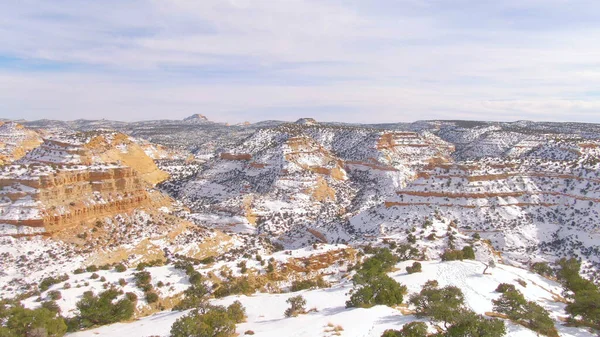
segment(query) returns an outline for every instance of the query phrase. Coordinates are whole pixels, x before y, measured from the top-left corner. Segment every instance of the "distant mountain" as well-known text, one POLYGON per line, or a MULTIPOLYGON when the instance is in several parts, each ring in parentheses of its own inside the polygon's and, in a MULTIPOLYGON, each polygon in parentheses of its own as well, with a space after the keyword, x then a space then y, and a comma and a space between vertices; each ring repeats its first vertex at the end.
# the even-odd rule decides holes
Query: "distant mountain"
POLYGON ((184 121, 189 122, 200 122, 198 123, 206 122, 210 122, 207 117, 201 114, 194 114, 194 115, 184 118, 184 121))

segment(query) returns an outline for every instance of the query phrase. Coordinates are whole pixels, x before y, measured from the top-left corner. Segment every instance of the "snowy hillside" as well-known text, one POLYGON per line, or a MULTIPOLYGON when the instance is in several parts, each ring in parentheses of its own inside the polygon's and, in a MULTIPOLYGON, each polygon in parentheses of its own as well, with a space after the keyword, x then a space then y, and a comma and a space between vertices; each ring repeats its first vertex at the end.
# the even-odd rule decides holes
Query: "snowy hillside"
POLYGON ((239 299, 247 309, 248 321, 237 324, 237 333, 264 336, 338 336, 381 336, 386 329, 401 329, 407 322, 424 321, 431 334, 444 327, 426 317, 418 316, 408 298, 430 280, 437 280, 440 287, 457 286, 465 296, 465 311, 502 318, 509 336, 534 336, 529 324, 493 311, 499 283, 511 284, 550 318, 561 336, 589 336, 593 333, 574 325, 598 326, 593 320, 573 313, 572 304, 597 295, 592 282, 600 282, 600 126, 571 123, 428 121, 400 124, 360 125, 321 122, 307 117, 292 123, 270 121, 232 126, 213 122, 199 113, 184 120, 147 121, 130 123, 107 121, 38 121, 0 124, 1 152, 6 163, 0 166, 0 295, 18 310, 56 310, 75 336, 168 336, 172 324, 187 313, 170 310, 189 300, 201 280, 212 303, 228 305, 239 299), (402 305, 345 308, 361 265, 379 247, 389 247, 399 263, 387 274, 408 288, 402 305), (128 315, 116 320, 91 321, 82 311, 81 303, 102 297, 109 296, 109 305, 122 302, 129 306, 128 315), (288 298, 300 294, 306 298, 308 313, 284 319, 288 298), (586 279, 568 281, 565 260, 578 265, 573 274, 586 279), (416 261, 422 264, 422 272, 407 274, 416 261), (482 273, 486 266, 496 263, 490 274, 482 273), (572 288, 583 284, 585 295, 572 288))
MULTIPOLYGON (((302 291, 297 293, 275 294, 258 294, 251 296, 234 296, 215 301, 216 304, 228 304, 239 299, 248 311, 248 322, 237 325, 237 332, 241 335, 250 330, 257 336, 264 337, 296 336, 300 337, 333 336, 333 327, 342 326, 339 336, 358 337, 378 337, 387 329, 400 329, 403 324, 420 319, 411 314, 403 314, 400 310, 380 305, 369 309, 346 308, 347 293, 351 288, 351 283, 345 282, 329 289, 302 291), (307 308, 316 308, 315 312, 286 319, 283 314, 288 305, 285 300, 299 294, 307 299, 307 308)), ((562 290, 558 284, 526 271, 505 265, 499 265, 493 270, 491 275, 482 275, 483 265, 478 262, 423 262, 423 273, 408 275, 403 269, 413 261, 407 261, 396 265, 400 271, 389 274, 395 279, 408 287, 409 292, 418 292, 426 280, 437 280, 441 286, 454 285, 463 290, 469 307, 476 312, 482 314, 492 311, 492 300, 498 298, 499 294, 494 291, 499 283, 514 283, 525 295, 528 300, 534 300, 550 311, 561 336, 592 336, 586 329, 562 327, 559 320, 563 315, 562 310, 565 304, 552 300, 562 290), (518 284, 517 280, 526 281, 525 287, 518 284)), ((153 335, 169 337, 170 327, 175 320, 184 315, 184 312, 166 312, 144 318, 132 323, 120 323, 70 335, 74 337, 113 336, 146 337, 153 335)), ((519 325, 508 323, 508 336, 537 336, 534 332, 519 325)))

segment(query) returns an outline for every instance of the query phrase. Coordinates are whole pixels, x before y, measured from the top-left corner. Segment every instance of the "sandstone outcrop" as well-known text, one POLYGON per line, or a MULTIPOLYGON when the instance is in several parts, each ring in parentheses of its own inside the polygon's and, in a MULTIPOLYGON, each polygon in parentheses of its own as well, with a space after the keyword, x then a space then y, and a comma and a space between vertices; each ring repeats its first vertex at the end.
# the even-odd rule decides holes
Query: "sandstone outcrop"
POLYGON ((157 168, 154 163, 132 139, 122 134, 114 133, 74 134, 58 139, 48 139, 14 164, 2 166, 0 170, 0 196, 3 201, 0 205, 0 224, 4 225, 5 231, 0 234, 41 233, 50 234, 70 228, 89 221, 122 213, 129 213, 144 207, 151 209, 171 204, 171 200, 160 192, 152 190, 153 185, 169 176, 157 168))
POLYGON ((36 132, 14 122, 0 122, 0 165, 8 164, 23 157, 30 150, 39 146, 42 142, 42 137, 36 132))

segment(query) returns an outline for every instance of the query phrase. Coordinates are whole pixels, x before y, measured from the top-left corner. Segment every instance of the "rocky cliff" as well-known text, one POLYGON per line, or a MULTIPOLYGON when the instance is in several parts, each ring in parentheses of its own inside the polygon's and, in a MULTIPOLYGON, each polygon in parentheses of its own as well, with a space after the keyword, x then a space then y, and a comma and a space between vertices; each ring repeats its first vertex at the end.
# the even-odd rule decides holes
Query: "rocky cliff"
POLYGON ((35 131, 25 128, 24 126, 14 122, 0 122, 0 165, 8 164, 23 157, 30 150, 38 146, 42 143, 42 137, 35 131))
POLYGON ((89 221, 122 213, 128 213, 143 208, 157 208, 171 203, 170 199, 159 192, 151 190, 154 184, 165 179, 169 175, 158 169, 154 163, 135 142, 125 135, 112 133, 105 134, 82 134, 70 135, 61 139, 47 139, 38 147, 30 152, 14 164, 2 166, 0 173, 0 193, 3 201, 0 207, 0 221, 3 225, 3 234, 23 234, 44 233, 49 234, 67 229, 89 221))

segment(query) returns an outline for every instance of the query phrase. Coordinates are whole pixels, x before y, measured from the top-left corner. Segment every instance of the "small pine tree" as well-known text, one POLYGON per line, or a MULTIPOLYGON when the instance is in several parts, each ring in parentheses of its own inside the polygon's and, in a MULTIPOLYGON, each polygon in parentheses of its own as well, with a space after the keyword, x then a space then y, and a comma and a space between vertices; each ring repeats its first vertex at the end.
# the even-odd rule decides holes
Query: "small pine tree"
POLYGON ((494 305, 494 311, 507 315, 511 319, 515 320, 519 320, 524 317, 526 308, 527 302, 523 295, 517 290, 506 290, 499 299, 492 301, 494 305))
POLYGON ((437 288, 437 282, 428 281, 423 287, 419 294, 413 294, 410 298, 410 303, 416 307, 416 312, 419 317, 428 316, 433 318, 434 320, 443 322, 447 324, 454 322, 459 315, 465 310, 464 303, 464 295, 459 288, 452 286, 448 286, 441 288, 437 288))
POLYGON ((346 303, 346 307, 357 307, 368 308, 377 305, 384 305, 391 306, 401 304, 403 301, 403 296, 406 294, 407 290, 406 286, 400 284, 390 277, 383 273, 379 273, 363 279, 359 274, 355 275, 354 280, 355 287, 351 292, 351 297, 346 303))
POLYGON ((475 254, 474 250, 472 246, 464 246, 462 250, 464 259, 470 259, 474 260, 475 258, 475 254))
POLYGON ((245 321, 247 316, 246 315, 246 311, 244 307, 240 301, 236 301, 227 307, 227 312, 230 318, 236 323, 241 323, 245 321))
POLYGON ((290 308, 286 309, 284 313, 286 317, 295 317, 306 312, 305 305, 306 307, 306 301, 303 296, 299 295, 289 298, 286 302, 290 304, 290 308))

